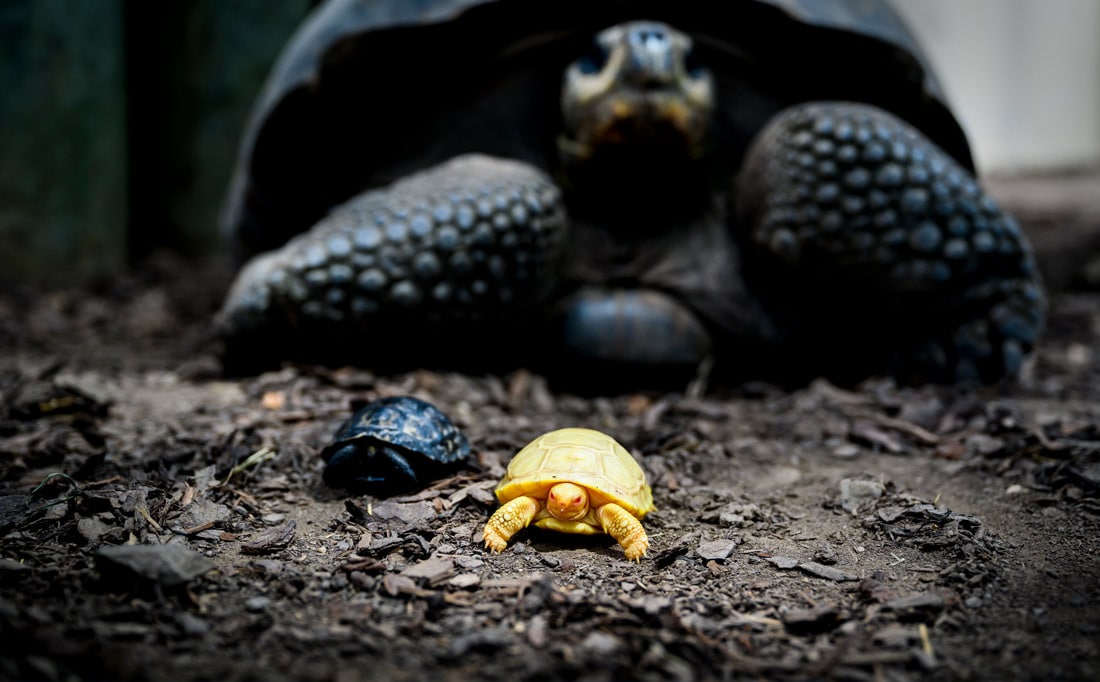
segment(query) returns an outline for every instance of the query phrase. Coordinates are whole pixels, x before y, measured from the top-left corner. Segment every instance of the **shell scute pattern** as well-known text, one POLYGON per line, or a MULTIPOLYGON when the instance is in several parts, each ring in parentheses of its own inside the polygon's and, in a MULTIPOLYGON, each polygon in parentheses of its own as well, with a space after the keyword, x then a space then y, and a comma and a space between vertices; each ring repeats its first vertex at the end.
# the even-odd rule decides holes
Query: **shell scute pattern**
POLYGON ((336 434, 332 445, 343 444, 357 438, 369 438, 414 452, 441 463, 450 463, 466 456, 470 448, 462 434, 445 415, 429 403, 405 396, 378 399, 363 408, 336 434))
POLYGON ((593 504, 597 506, 605 502, 615 502, 640 518, 654 509, 652 494, 642 469, 630 453, 613 439, 605 434, 590 429, 570 428, 551 432, 535 440, 518 453, 509 464, 506 475, 496 490, 497 497, 503 503, 522 495, 543 498, 554 484, 568 481, 587 488, 594 495, 593 504))
POLYGON ((329 486, 351 489, 356 492, 384 494, 416 488, 458 467, 471 451, 469 442, 455 424, 441 411, 429 403, 409 396, 384 397, 368 404, 355 413, 338 431, 332 441, 319 453, 326 464, 324 479, 329 486))

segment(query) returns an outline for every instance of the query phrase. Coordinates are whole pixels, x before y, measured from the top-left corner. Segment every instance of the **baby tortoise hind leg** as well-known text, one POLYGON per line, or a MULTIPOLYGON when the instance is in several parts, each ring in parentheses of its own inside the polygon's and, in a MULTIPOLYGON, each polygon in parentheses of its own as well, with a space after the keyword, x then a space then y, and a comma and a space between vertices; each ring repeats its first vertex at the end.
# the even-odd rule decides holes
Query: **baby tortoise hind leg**
POLYGON ((906 382, 989 382, 1018 373, 1025 356, 1034 348, 1044 320, 1045 301, 1030 247, 1015 222, 982 191, 972 175, 914 128, 889 113, 863 104, 822 102, 796 106, 781 113, 759 134, 749 151, 734 192, 738 231, 746 252, 746 280, 796 335, 807 339, 808 354, 828 349, 828 361, 861 364, 867 372, 887 372, 906 382))
POLYGON ((428 332, 433 327, 456 336, 452 321, 507 320, 508 316, 534 308, 547 291, 559 252, 566 219, 557 187, 540 171, 525 163, 469 154, 409 176, 386 188, 368 191, 339 206, 309 230, 277 250, 254 257, 237 276, 215 324, 219 336, 246 354, 259 352, 266 346, 297 346, 328 351, 341 340, 359 353, 395 337, 388 347, 400 349, 406 340, 421 339, 440 348, 452 343, 428 332))

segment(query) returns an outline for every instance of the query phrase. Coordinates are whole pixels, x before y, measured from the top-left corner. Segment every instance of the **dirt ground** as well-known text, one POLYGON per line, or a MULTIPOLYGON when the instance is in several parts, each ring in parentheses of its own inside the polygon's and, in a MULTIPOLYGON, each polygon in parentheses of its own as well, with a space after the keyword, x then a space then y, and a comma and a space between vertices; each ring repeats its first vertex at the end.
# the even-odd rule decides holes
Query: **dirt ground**
MULTIPOLYGON (((5 287, 0 304, 0 679, 290 680, 432 679, 1096 680, 1100 675, 1100 295, 1077 286, 1089 279, 1078 248, 1076 254, 1072 273, 1055 272, 1049 326, 1043 347, 1018 385, 986 388, 901 388, 877 379, 849 391, 821 382, 788 392, 765 385, 711 387, 702 397, 650 392, 586 398, 550 390, 544 377, 520 370, 499 377, 420 372, 384 377, 363 369, 292 366, 245 379, 224 379, 203 335, 229 272, 221 264, 162 261, 136 273, 76 288, 5 287), (480 530, 495 506, 491 492, 511 455, 536 435, 565 425, 592 426, 612 434, 637 456, 650 477, 658 509, 643 522, 653 542, 648 557, 632 564, 609 539, 524 531, 501 556, 481 549, 480 530), (395 393, 424 397, 452 416, 474 445, 471 466, 417 494, 397 498, 345 497, 322 486, 319 451, 354 406, 395 393)), ((1064 221, 1039 199, 1023 197, 1022 218, 1037 232, 1064 221)), ((1055 268, 1063 256, 1043 245, 1040 260, 1055 268)))

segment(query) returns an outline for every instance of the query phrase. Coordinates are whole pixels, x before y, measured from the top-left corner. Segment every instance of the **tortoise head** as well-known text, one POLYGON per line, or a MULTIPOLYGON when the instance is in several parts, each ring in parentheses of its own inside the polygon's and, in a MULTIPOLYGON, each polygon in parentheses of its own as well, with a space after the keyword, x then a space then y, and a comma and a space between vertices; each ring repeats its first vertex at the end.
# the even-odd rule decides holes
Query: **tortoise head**
POLYGON ((600 32, 589 51, 570 64, 565 71, 561 101, 565 129, 559 144, 563 155, 583 159, 607 150, 641 149, 647 156, 659 152, 691 158, 701 156, 710 129, 715 100, 714 84, 710 73, 692 63, 692 39, 662 22, 638 21, 615 25, 600 32))
POLYGON ((546 504, 547 510, 554 517, 563 521, 574 521, 582 518, 588 513, 589 501, 588 491, 581 486, 567 482, 555 484, 548 492, 546 504))

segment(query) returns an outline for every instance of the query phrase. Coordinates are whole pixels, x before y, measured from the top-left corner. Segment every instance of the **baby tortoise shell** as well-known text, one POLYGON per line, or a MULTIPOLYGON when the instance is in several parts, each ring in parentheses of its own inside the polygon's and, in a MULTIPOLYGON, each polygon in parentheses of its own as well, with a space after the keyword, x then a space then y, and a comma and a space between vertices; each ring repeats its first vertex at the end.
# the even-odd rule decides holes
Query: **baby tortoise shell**
POLYGON ((430 403, 408 396, 378 398, 359 410, 337 431, 333 439, 320 453, 326 464, 324 479, 328 485, 358 492, 385 493, 413 489, 458 467, 468 456, 471 450, 468 440, 444 413, 430 403))
POLYGON ((496 489, 496 496, 503 505, 487 523, 484 533, 485 542, 490 551, 501 552, 514 533, 532 523, 540 527, 562 532, 587 534, 608 533, 621 544, 628 559, 639 560, 646 552, 649 542, 639 520, 655 509, 651 489, 639 464, 625 448, 608 435, 587 428, 563 428, 540 436, 518 452, 509 464, 506 475, 496 489))

